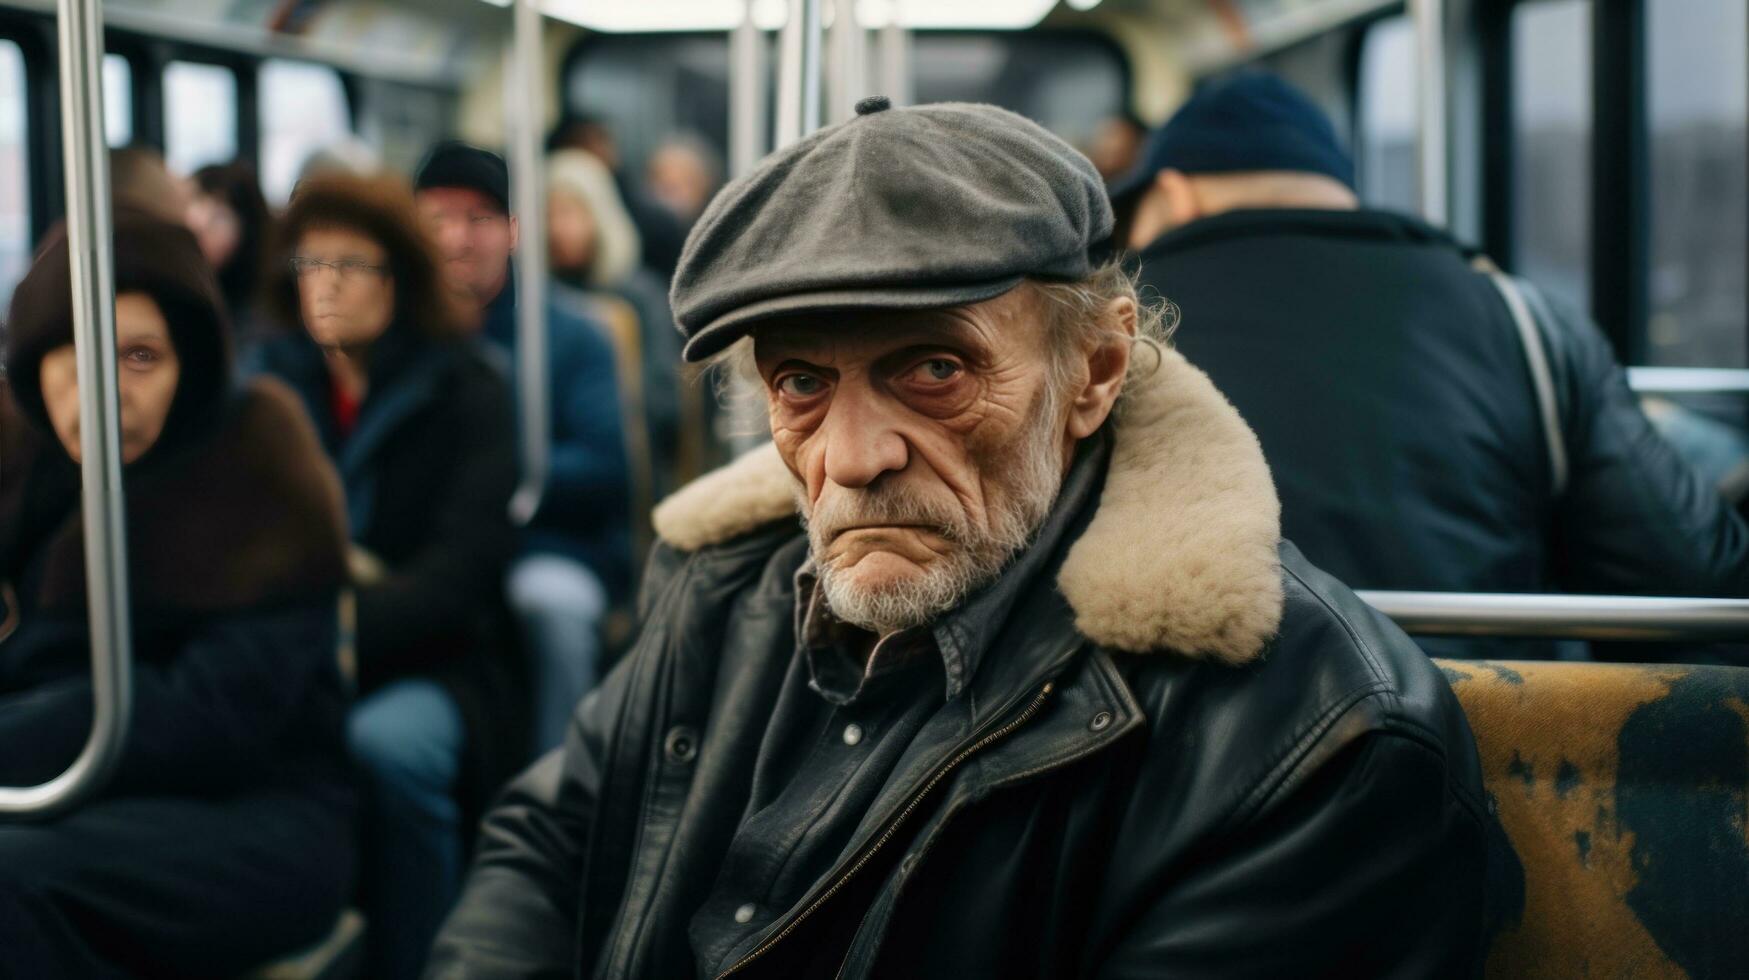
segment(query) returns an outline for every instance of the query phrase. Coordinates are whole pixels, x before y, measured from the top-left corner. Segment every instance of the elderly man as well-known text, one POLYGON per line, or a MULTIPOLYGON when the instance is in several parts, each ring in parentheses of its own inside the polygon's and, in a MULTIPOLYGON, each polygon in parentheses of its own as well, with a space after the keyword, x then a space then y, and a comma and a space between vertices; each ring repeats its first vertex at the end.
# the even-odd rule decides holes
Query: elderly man
POLYGON ((716 197, 690 238, 673 296, 691 361, 727 351, 764 389, 774 442, 674 496, 655 515, 662 538, 643 591, 644 628, 633 654, 579 708, 565 746, 515 782, 487 821, 473 875, 434 952, 433 977, 1097 977, 1464 974, 1476 971, 1482 945, 1484 807, 1470 732, 1442 677, 1403 635, 1278 539, 1278 508, 1256 439, 1206 378, 1158 341, 1159 325, 1121 269, 1094 261, 1112 215, 1089 161, 1033 123, 994 107, 945 104, 898 110, 871 99, 855 118, 782 151, 716 197))

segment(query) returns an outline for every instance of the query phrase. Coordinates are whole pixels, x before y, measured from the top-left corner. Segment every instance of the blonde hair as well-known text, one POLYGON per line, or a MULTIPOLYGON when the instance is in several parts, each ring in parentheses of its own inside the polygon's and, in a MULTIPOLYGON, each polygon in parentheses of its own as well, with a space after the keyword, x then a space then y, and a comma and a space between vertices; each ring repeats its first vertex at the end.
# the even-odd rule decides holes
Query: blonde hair
POLYGON ((638 270, 642 248, 641 238, 626 208, 609 169, 592 154, 581 150, 561 150, 548 157, 548 194, 565 194, 582 202, 594 217, 597 231, 596 255, 589 271, 589 283, 599 288, 610 288, 620 285, 638 270))

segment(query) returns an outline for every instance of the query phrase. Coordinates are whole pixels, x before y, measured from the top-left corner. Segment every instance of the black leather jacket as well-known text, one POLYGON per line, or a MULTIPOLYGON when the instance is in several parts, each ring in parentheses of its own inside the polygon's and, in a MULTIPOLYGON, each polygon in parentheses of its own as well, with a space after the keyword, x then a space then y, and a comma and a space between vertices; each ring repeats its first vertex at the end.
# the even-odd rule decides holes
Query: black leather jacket
MULTIPOLYGON (((921 746, 927 777, 893 786, 861 820, 842 861, 783 916, 750 933, 729 960, 728 975, 848 977, 1446 976, 1478 973, 1483 949, 1485 806, 1471 733, 1443 677, 1403 634, 1276 537, 1275 505, 1254 439, 1199 374, 1168 353, 1154 391, 1134 399, 1122 416, 1098 506, 1003 623, 971 683, 972 724, 953 741, 921 746), (1176 502, 1164 515, 1147 513, 1161 498, 1176 502)), ((566 744, 515 782, 486 822, 471 879, 434 952, 427 976, 445 978, 696 976, 688 921, 718 877, 722 852, 741 818, 767 715, 793 653, 793 577, 807 547, 793 520, 742 530, 788 507, 787 471, 766 451, 702 481, 657 516, 667 544, 654 555, 644 597, 645 628, 631 656, 581 705, 566 744), (692 506, 738 513, 696 522, 674 512, 692 506)))

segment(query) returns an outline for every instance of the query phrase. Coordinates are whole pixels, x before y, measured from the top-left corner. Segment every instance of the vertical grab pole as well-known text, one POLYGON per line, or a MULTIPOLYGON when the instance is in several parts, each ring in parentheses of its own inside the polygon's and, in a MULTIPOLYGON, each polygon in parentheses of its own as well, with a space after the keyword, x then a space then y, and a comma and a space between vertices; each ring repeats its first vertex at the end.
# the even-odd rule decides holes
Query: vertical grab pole
POLYGON ((878 33, 878 53, 880 93, 888 97, 894 106, 910 105, 912 101, 911 54, 911 38, 909 30, 900 22, 897 2, 889 4, 888 19, 878 33))
POLYGON ((743 20, 730 33, 730 177, 740 177, 749 172, 766 152, 766 84, 761 32, 753 20, 752 4, 748 2, 743 20))
POLYGON ((834 19, 829 34, 831 53, 831 70, 828 77, 827 91, 829 98, 826 115, 829 122, 834 124, 848 120, 853 116, 855 103, 869 92, 866 65, 867 38, 857 19, 858 0, 832 0, 834 19))
POLYGON ((1419 200, 1424 220, 1437 227, 1448 225, 1448 196, 1447 109, 1444 37, 1444 0, 1409 0, 1416 39, 1417 69, 1417 167, 1419 200))
POLYGON ((776 144, 780 149, 820 128, 822 121, 822 0, 790 0, 789 16, 784 28, 780 67, 779 92, 780 117, 778 121, 776 144))
POLYGON ((511 517, 517 524, 526 524, 538 510, 549 473, 550 429, 546 316, 547 246, 541 128, 546 100, 543 73, 542 17, 537 0, 514 0, 513 30, 506 82, 511 96, 507 110, 513 202, 520 228, 515 263, 517 276, 517 345, 515 369, 518 382, 522 480, 511 502, 511 517))
POLYGON ((82 752, 65 772, 45 783, 26 788, 0 788, 0 813, 44 817, 63 811, 100 790, 113 771, 128 733, 132 709, 131 640, 113 294, 114 278, 107 150, 102 113, 102 23, 98 0, 58 0, 59 67, 74 337, 80 409, 82 500, 94 709, 92 727, 82 752))

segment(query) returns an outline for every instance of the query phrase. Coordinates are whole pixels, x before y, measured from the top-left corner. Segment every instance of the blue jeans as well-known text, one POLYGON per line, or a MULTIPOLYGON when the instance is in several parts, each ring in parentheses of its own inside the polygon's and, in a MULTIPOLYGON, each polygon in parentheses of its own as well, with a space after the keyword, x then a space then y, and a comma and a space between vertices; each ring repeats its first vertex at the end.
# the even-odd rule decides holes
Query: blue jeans
POLYGON ((533 750, 537 756, 561 744, 570 718, 579 700, 595 685, 600 651, 599 628, 608 600, 598 577, 585 565, 567 557, 540 552, 519 559, 510 570, 507 589, 509 601, 523 627, 534 669, 534 709, 533 750))
POLYGON ((366 828, 362 866, 363 905, 367 920, 369 976, 389 980, 418 977, 437 931, 459 893, 463 859, 460 813, 455 793, 466 729, 458 707, 443 687, 434 681, 416 678, 391 683, 358 702, 348 718, 348 743, 366 778, 365 816, 366 828))

